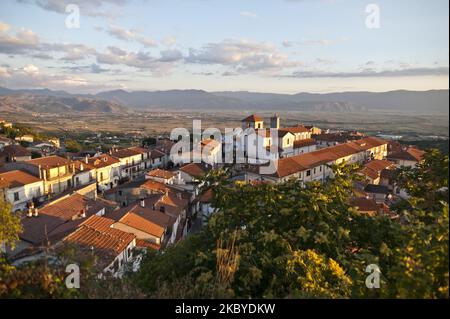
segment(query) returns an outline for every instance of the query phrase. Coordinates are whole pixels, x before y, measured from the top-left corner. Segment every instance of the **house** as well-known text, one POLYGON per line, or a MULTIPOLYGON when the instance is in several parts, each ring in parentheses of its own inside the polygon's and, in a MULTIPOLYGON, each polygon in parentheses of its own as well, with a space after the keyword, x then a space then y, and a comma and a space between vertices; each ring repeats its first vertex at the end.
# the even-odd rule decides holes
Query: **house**
POLYGON ((74 182, 74 187, 77 187, 90 184, 96 181, 96 171, 95 167, 85 163, 85 162, 77 160, 75 160, 74 163, 75 170, 73 178, 74 182))
POLYGON ((72 232, 84 221, 89 217, 93 215, 101 216, 105 214, 105 207, 103 203, 75 193, 75 194, 64 196, 45 204, 39 208, 29 204, 28 212, 21 220, 23 231, 19 236, 19 241, 16 248, 9 253, 16 258, 33 255, 47 247, 51 247, 62 240, 66 236, 72 232))
POLYGON ((209 219, 209 217, 217 210, 213 207, 212 202, 215 195, 213 188, 209 188, 209 189, 199 196, 198 200, 199 206, 200 204, 199 210, 202 220, 202 224, 206 225, 209 219))
POLYGON ((23 142, 33 143, 34 141, 34 136, 32 135, 22 135, 24 136, 16 137, 15 139, 16 141, 23 142))
POLYGON ((144 156, 141 151, 134 148, 126 148, 128 149, 112 150, 109 154, 120 161, 120 181, 122 182, 127 181, 131 181, 143 175, 145 171, 141 165, 143 161, 144 156))
POLYGON ((318 135, 322 133, 322 130, 320 128, 313 125, 305 125, 305 129, 306 128, 310 131, 311 135, 318 135))
POLYGON ((147 179, 151 179, 158 182, 165 184, 173 184, 178 174, 170 171, 159 169, 154 169, 147 173, 146 172, 145 178, 147 179))
POLYGON ((150 243, 160 247, 169 244, 175 243, 176 237, 176 232, 181 219, 180 215, 174 217, 151 207, 146 206, 145 200, 141 200, 138 204, 134 204, 123 208, 108 215, 108 218, 114 220, 113 228, 134 234, 139 239, 150 243))
POLYGON ((50 156, 48 157, 38 158, 25 161, 19 167, 24 169, 43 180, 44 184, 44 190, 45 194, 59 194, 73 188, 73 177, 76 172, 75 169, 75 163, 68 159, 57 156, 50 156))
POLYGON ((96 175, 97 184, 97 188, 99 192, 103 192, 111 189, 115 187, 119 184, 121 163, 120 160, 108 154, 102 154, 91 158, 87 157, 85 159, 85 163, 89 166, 95 169, 96 175))
POLYGON ((28 203, 36 201, 44 195, 44 184, 42 180, 26 172, 18 170, 14 170, 3 173, 0 173, 0 196, 1 196, 12 205, 12 211, 24 211, 27 207, 28 203))
POLYGON ((297 178, 304 182, 315 181, 324 181, 333 174, 330 165, 344 163, 362 163, 370 159, 383 159, 387 153, 387 143, 380 139, 372 137, 368 137, 363 139, 321 149, 314 151, 280 159, 276 163, 276 172, 272 174, 262 175, 259 174, 259 166, 253 164, 247 168, 245 179, 246 181, 257 180, 265 180, 275 182, 280 182, 285 181, 291 178, 297 178))
POLYGON ((358 197, 360 198, 355 198, 351 201, 351 205, 356 208, 359 213, 368 215, 369 216, 375 216, 386 212, 386 207, 382 204, 378 204, 374 199, 370 198, 362 197, 358 197))
POLYGON ((57 153, 58 149, 53 143, 49 142, 35 142, 26 148, 34 153, 38 154, 42 157, 51 156, 49 155, 54 155, 57 153))
POLYGON ((291 155, 297 155, 301 154, 315 151, 317 149, 316 142, 314 139, 310 138, 305 138, 307 139, 296 140, 294 141, 293 148, 293 154, 291 155))
POLYGON ((200 142, 200 146, 201 154, 198 154, 198 158, 201 158, 202 161, 208 164, 212 165, 216 165, 220 163, 222 163, 222 143, 213 139, 207 139, 200 142))
POLYGON ((0 164, 3 163, 10 163, 17 162, 26 161, 31 159, 31 152, 27 149, 20 145, 16 144, 11 144, 13 145, 7 145, 3 147, 0 151, 0 164))
POLYGON ((364 187, 364 192, 367 193, 369 198, 373 199, 375 202, 379 204, 384 203, 392 198, 392 192, 387 186, 383 185, 382 185, 369 184, 364 187))
POLYGON ((387 158, 391 161, 395 163, 399 166, 409 167, 413 168, 414 167, 423 160, 423 156, 425 152, 416 148, 412 147, 408 147, 398 151, 390 153, 387 158))
POLYGON ((10 145, 14 142, 13 141, 5 136, 1 135, 0 136, 0 152, 5 146, 10 145))
POLYGON ((281 132, 288 132, 292 133, 295 137, 295 141, 310 139, 312 135, 311 130, 307 128, 304 126, 300 125, 296 127, 292 127, 282 128, 278 130, 281 132))
POLYGON ((250 128, 256 129, 260 129, 264 128, 264 122, 263 118, 257 115, 253 114, 254 115, 251 115, 242 120, 242 129, 244 130, 250 128))
POLYGON ((395 170, 395 163, 387 160, 372 160, 365 164, 361 171, 358 173, 363 176, 369 184, 380 184, 381 179, 381 175, 384 170, 395 170))
POLYGON ((110 273, 115 277, 122 277, 126 265, 134 262, 134 250, 136 246, 136 236, 131 233, 122 231, 114 227, 115 221, 111 219, 94 215, 82 222, 75 231, 71 233, 63 239, 64 244, 76 247, 86 253, 92 254, 97 257, 96 263, 104 273, 110 273))
POLYGON ((4 119, 0 118, 0 127, 8 128, 12 128, 13 126, 13 124, 12 123, 7 121, 4 119))
POLYGON ((343 132, 325 133, 321 132, 320 134, 312 135, 311 137, 316 140, 318 148, 323 148, 337 145, 360 139, 365 136, 358 132, 349 132, 345 131, 343 132))

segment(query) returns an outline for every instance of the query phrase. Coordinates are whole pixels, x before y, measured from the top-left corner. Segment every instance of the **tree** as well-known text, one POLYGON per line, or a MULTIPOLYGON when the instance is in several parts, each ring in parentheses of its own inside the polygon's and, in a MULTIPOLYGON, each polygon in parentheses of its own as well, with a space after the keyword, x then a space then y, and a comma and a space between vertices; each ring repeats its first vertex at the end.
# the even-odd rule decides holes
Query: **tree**
POLYGON ((67 151, 69 152, 76 153, 81 151, 82 149, 81 145, 75 140, 71 139, 69 139, 64 142, 67 151))
POLYGON ((0 245, 3 244, 14 248, 16 242, 20 239, 18 237, 22 230, 21 222, 20 221, 20 217, 14 213, 11 212, 11 205, 7 202, 0 196, 0 245))

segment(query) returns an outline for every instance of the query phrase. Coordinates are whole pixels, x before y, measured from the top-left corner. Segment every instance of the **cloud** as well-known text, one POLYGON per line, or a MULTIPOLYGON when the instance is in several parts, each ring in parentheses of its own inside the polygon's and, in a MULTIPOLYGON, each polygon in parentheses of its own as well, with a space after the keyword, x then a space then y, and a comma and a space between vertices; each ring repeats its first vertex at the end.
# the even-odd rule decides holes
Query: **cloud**
POLYGON ((104 30, 110 35, 118 39, 123 41, 130 42, 135 41, 141 44, 145 47, 157 47, 157 42, 152 39, 144 36, 137 30, 128 30, 114 25, 110 25, 106 30, 100 27, 96 27, 96 30, 100 31, 104 30))
POLYGON ((209 43, 205 45, 199 50, 190 48, 189 54, 185 59, 187 63, 219 65, 231 67, 236 71, 241 73, 252 72, 281 70, 285 68, 289 68, 302 65, 298 62, 289 60, 288 56, 279 52, 279 51, 274 45, 266 43, 243 40, 225 40, 218 43, 209 43))
POLYGON ((111 16, 111 14, 107 7, 114 6, 122 6, 126 4, 130 0, 16 0, 20 3, 25 3, 35 5, 45 10, 62 14, 66 14, 65 8, 66 10, 67 5, 72 4, 78 5, 80 9, 80 13, 84 15, 93 16, 111 16))
POLYGON ((294 42, 288 40, 284 40, 282 43, 283 46, 287 48, 294 46, 294 42))
POLYGON ((117 88, 117 86, 104 85, 104 83, 92 82, 82 77, 78 76, 63 74, 50 74, 44 73, 36 66, 32 64, 28 64, 21 68, 6 68, 0 67, 0 85, 15 89, 24 88, 48 88, 62 90, 78 91, 82 92, 95 91, 106 89, 117 88))
POLYGON ((183 56, 181 52, 177 50, 171 50, 161 51, 160 57, 154 57, 148 52, 131 52, 125 51, 119 48, 110 46, 105 52, 100 52, 96 53, 97 62, 112 65, 124 65, 126 66, 150 71, 156 74, 166 74, 174 67, 177 62, 182 60, 183 56))
POLYGON ((258 18, 258 15, 255 13, 247 11, 242 11, 238 14, 242 17, 244 17, 254 19, 258 18))
POLYGON ((21 28, 15 35, 9 34, 6 32, 10 29, 9 25, 0 22, 3 27, 0 27, 0 53, 4 53, 11 54, 25 52, 34 49, 38 46, 39 42, 39 38, 35 33, 28 29, 21 28))
POLYGON ((299 71, 295 72, 288 77, 301 78, 361 78, 384 77, 400 77, 423 76, 432 76, 447 75, 448 77, 449 71, 449 67, 439 67, 437 68, 420 68, 398 69, 377 71, 373 69, 368 68, 357 72, 332 72, 310 71, 299 71))
POLYGON ((166 46, 170 46, 168 47, 175 45, 176 43, 176 38, 172 36, 166 36, 162 41, 162 43, 166 46))
POLYGON ((320 45, 318 46, 328 45, 332 43, 330 40, 324 39, 320 39, 318 40, 303 40, 301 43, 301 44, 310 46, 309 45, 313 46, 320 45))

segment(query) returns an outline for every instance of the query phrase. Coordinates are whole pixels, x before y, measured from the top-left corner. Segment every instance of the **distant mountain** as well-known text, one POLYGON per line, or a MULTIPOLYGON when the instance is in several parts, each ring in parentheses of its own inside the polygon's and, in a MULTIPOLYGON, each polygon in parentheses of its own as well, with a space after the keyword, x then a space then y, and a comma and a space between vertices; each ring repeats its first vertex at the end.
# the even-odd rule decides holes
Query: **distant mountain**
POLYGON ((110 101, 72 96, 66 97, 60 96, 42 95, 26 93, 13 93, 15 94, 4 95, 0 96, 0 112, 13 112, 17 113, 21 112, 28 113, 76 113, 80 112, 91 113, 113 113, 128 112, 129 110, 121 105, 110 101))
POLYGON ((307 111, 312 112, 321 111, 332 112, 381 111, 403 112, 413 114, 449 114, 449 95, 448 90, 414 91, 407 91, 403 90, 377 93, 369 92, 350 92, 317 94, 309 93, 287 94, 259 93, 242 91, 238 92, 208 92, 201 90, 136 91, 130 92, 123 90, 104 91, 94 95, 77 95, 68 93, 64 91, 54 91, 46 89, 32 90, 12 90, 0 87, 0 96, 10 96, 14 94, 25 94, 36 96, 59 97, 51 107, 62 107, 66 106, 74 111, 84 111, 97 110, 101 112, 109 112, 124 111, 124 106, 140 110, 148 110, 161 108, 178 110, 182 109, 203 110, 237 110, 260 111, 307 111), (107 105, 105 101, 112 103, 107 105))

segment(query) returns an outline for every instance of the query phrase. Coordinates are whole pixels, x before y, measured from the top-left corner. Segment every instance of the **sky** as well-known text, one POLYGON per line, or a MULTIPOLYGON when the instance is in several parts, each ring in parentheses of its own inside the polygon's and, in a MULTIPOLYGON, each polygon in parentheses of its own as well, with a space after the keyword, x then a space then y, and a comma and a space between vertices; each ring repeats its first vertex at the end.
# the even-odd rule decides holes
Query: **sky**
POLYGON ((0 86, 11 88, 47 88, 77 93, 95 93, 101 91, 120 89, 132 91, 141 90, 199 89, 209 91, 244 91, 286 93, 310 92, 319 93, 349 91, 371 91, 448 89, 449 83, 449 2, 445 0, 195 0, 2 0, 0 4, 0 86))

